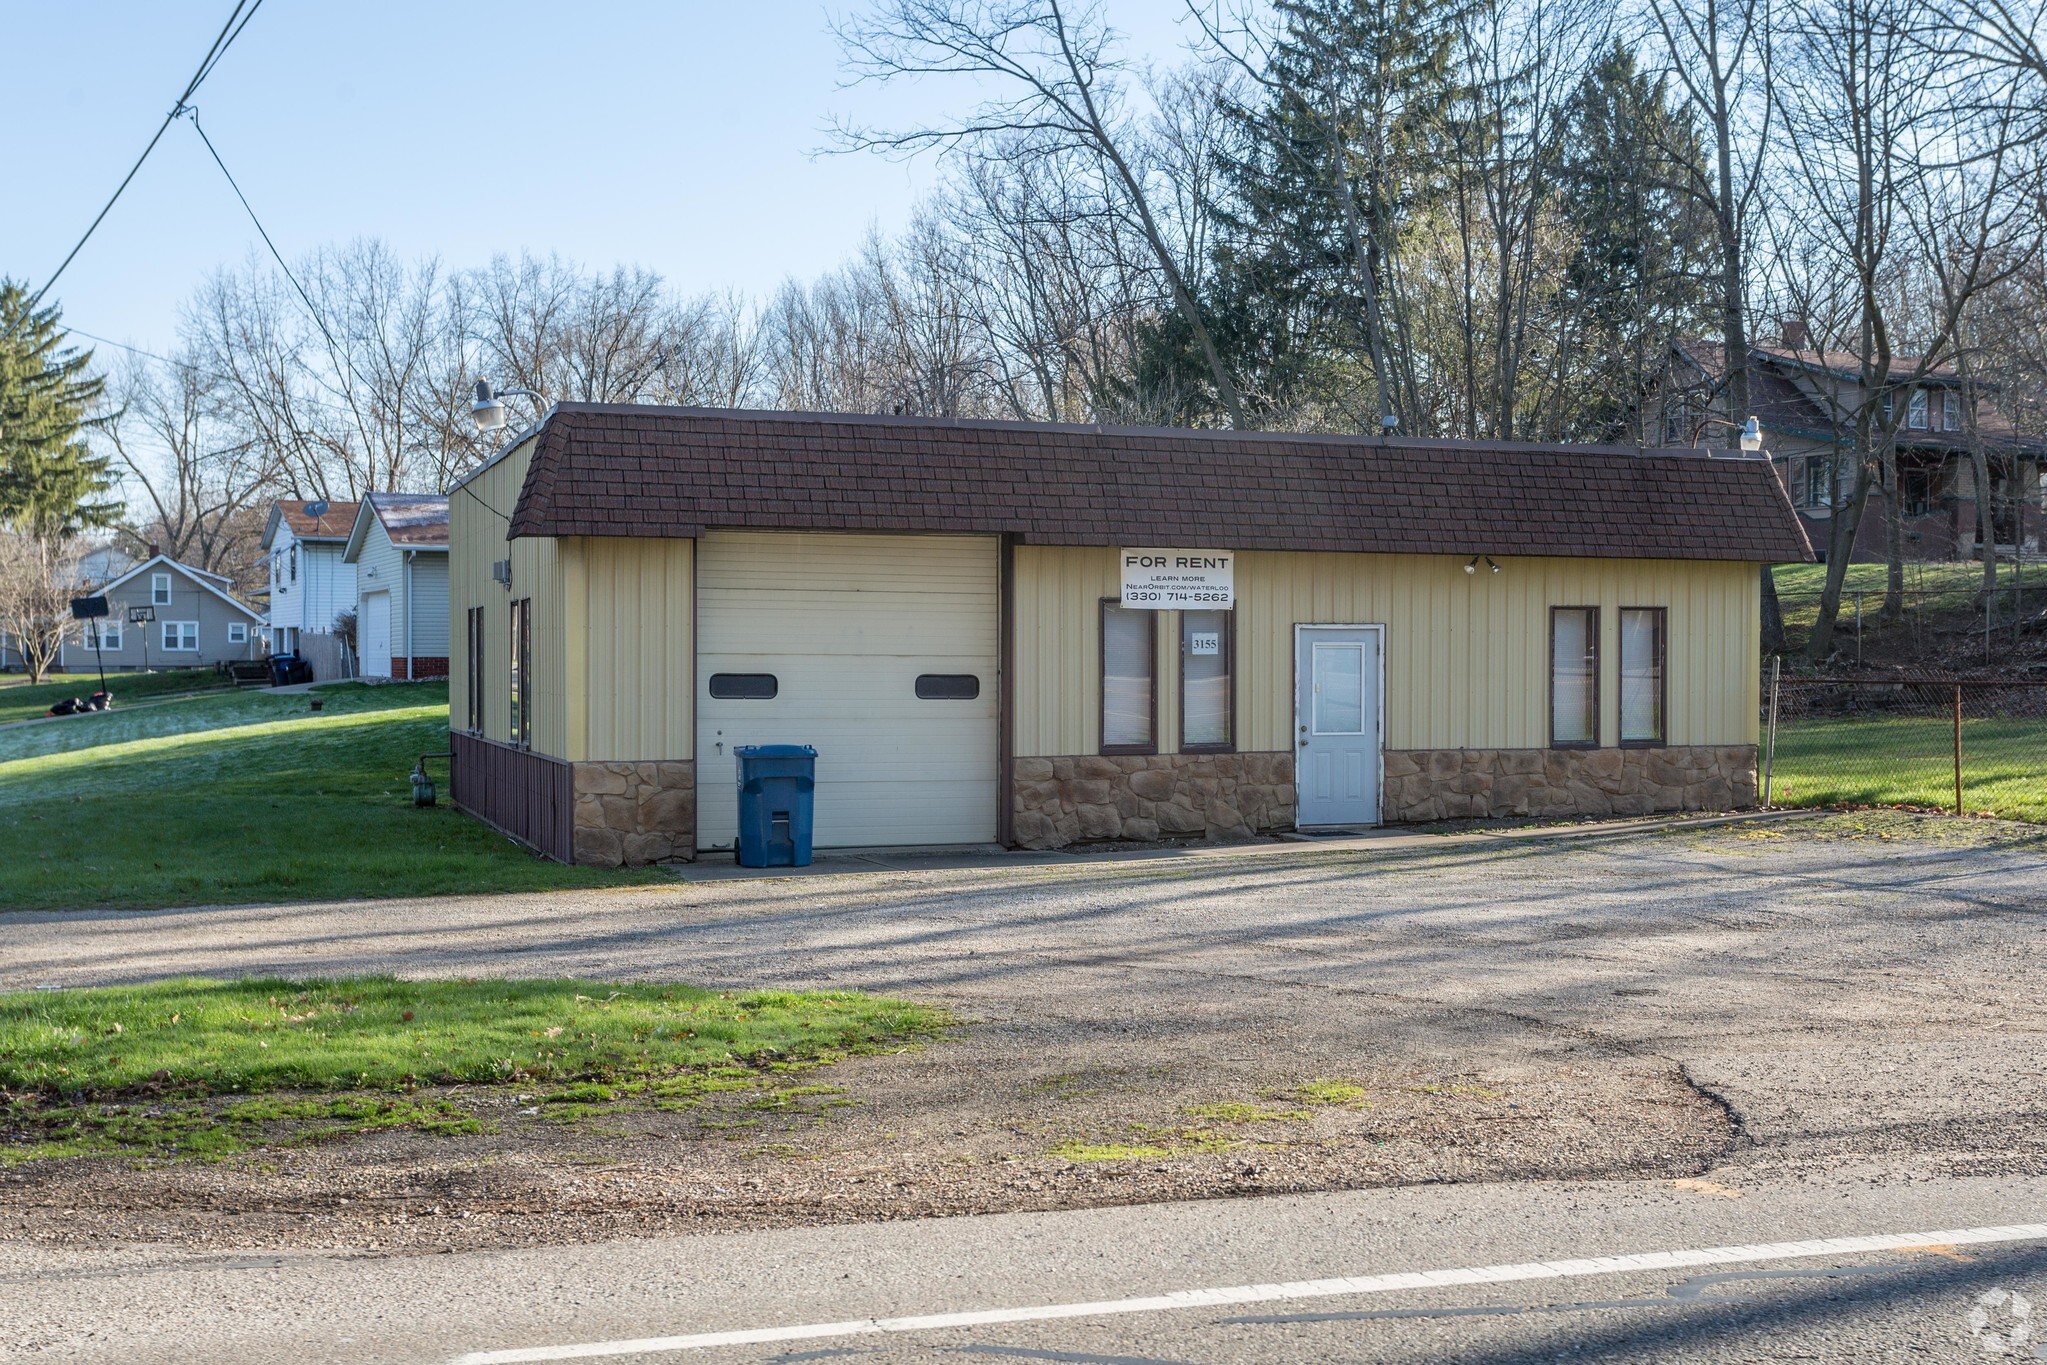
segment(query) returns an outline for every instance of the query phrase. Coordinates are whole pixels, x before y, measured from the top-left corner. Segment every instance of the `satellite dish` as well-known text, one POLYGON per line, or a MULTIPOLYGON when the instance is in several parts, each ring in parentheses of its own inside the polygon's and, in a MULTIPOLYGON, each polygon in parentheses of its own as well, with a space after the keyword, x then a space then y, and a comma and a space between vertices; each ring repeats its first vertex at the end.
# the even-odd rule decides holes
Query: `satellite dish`
POLYGON ((304 511, 307 516, 317 521, 329 510, 329 502, 323 499, 306 504, 304 511))

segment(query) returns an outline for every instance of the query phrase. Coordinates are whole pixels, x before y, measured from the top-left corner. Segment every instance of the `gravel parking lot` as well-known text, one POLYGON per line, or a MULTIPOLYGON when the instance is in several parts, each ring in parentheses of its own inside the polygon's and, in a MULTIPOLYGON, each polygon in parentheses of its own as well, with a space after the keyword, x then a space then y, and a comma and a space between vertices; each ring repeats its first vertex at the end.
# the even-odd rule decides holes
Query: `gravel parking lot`
POLYGON ((1293 846, 1214 857, 680 884, 608 891, 115 914, 0 914, 0 988, 84 985, 184 974, 577 976, 691 981, 721 988, 851 986, 942 1003, 966 1021, 951 1039, 914 1052, 846 1061, 825 1076, 835 1090, 785 1105, 667 1115, 622 1112, 561 1126, 506 1116, 488 1135, 456 1140, 390 1136, 191 1169, 76 1161, 0 1174, 0 1234, 49 1242, 124 1240, 423 1248, 575 1240, 626 1234, 1440 1181, 1620 1175, 1692 1180, 1706 1196, 1746 1172, 1876 1167, 1895 1176, 2047 1172, 2043 838, 2025 827, 1902 816, 1818 816, 1662 833, 1488 840, 1385 850, 1293 846))

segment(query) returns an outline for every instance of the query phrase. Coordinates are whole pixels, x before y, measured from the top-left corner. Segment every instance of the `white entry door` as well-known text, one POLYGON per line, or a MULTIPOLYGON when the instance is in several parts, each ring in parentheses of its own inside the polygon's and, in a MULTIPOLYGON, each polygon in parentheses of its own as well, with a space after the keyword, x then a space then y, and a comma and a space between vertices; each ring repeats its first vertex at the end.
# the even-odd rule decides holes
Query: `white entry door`
POLYGON ((387 678, 392 675, 391 593, 384 591, 364 595, 360 622, 361 670, 365 677, 387 678))
POLYGON ((1380 819, 1382 627, 1296 625, 1296 711, 1295 715, 1297 827, 1373 825, 1380 819))

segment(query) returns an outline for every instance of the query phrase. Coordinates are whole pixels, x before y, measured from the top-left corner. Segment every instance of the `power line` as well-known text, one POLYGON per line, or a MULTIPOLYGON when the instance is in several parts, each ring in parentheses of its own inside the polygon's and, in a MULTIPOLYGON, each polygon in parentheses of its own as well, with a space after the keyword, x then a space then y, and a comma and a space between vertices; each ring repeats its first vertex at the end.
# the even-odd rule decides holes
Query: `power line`
POLYGON ((29 310, 34 308, 76 257, 135 177, 169 126, 185 109, 189 100, 218 63, 260 6, 263 0, 236 0, 235 6, 198 68, 157 130, 101 210, 57 268, 29 300, 29 310))
POLYGON ((189 109, 192 125, 243 207, 276 262, 303 302, 309 316, 350 374, 364 390, 373 393, 374 389, 356 369, 352 358, 333 336, 310 296, 280 252, 199 122, 198 110, 189 109))

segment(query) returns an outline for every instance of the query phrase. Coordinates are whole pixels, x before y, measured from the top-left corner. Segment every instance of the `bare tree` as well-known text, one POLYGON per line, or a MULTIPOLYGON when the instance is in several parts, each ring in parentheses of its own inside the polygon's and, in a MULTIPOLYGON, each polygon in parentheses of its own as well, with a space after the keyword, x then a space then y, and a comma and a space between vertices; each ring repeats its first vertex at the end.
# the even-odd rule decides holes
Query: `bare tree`
POLYGON ((222 422, 213 383, 193 359, 178 356, 161 365, 136 354, 115 378, 112 397, 119 409, 105 431, 130 491, 131 516, 138 503, 147 509, 135 534, 138 541, 153 543, 177 560, 233 579, 251 589, 261 527, 255 510, 275 481, 273 455, 257 438, 242 436, 222 422))
POLYGON ((77 581, 77 548, 70 539, 59 535, 0 529, 0 636, 10 639, 21 655, 31 683, 39 683, 55 664, 65 636, 75 628, 68 609, 77 581))
POLYGON ((1183 321, 1195 339, 1221 403, 1234 427, 1246 426, 1245 404, 1200 307, 1187 263, 1176 250, 1163 215, 1155 206, 1156 185, 1148 182, 1114 51, 1117 37, 1090 0, 1075 6, 1063 0, 885 0, 876 13, 836 26, 856 82, 942 74, 974 78, 1009 92, 983 101, 966 117, 939 127, 885 131, 842 126, 839 140, 844 147, 911 153, 929 149, 964 149, 984 153, 999 147, 1004 155, 1085 153, 1068 164, 1088 167, 1099 179, 1106 199, 1128 215, 1183 321))
MULTIPOLYGON (((1799 78, 1776 86, 1792 171, 1798 179, 1803 244, 1848 285, 1845 344, 1860 368, 1846 421, 1856 468, 1852 488, 1831 519, 1827 578, 1808 651, 1817 660, 1829 656, 1848 562, 1872 492, 1882 495, 1894 539, 1898 517, 1896 437, 1906 394, 1953 355, 1960 318, 1978 292, 2002 277, 2023 199, 2012 194, 2015 120, 2010 113, 1984 120, 1980 104, 1954 100, 1953 80, 1918 38, 1919 13, 1903 0, 1799 0, 1788 51, 1799 78), (1942 295, 1929 311, 1896 287, 1915 262, 1936 271, 1942 295)), ((1902 553, 1892 543, 1885 612, 1902 611, 1902 553)))

